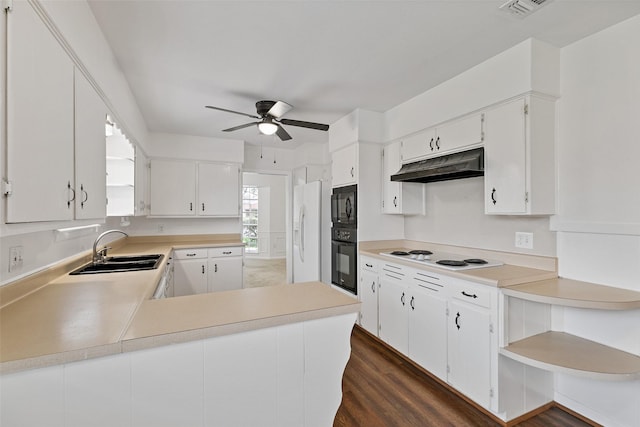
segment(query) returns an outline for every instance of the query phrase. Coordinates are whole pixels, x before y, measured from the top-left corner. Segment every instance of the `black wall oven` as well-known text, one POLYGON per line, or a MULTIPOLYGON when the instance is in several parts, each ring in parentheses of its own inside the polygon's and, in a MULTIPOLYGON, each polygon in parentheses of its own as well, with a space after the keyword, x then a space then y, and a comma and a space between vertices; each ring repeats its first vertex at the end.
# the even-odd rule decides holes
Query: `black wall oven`
POLYGON ((353 185, 334 189, 331 198, 332 224, 332 271, 331 275, 333 284, 356 295, 357 293, 357 186, 353 185))
POLYGON ((357 294, 357 280, 356 276, 357 266, 357 251, 356 228, 341 228, 332 227, 332 283, 354 294, 357 294))

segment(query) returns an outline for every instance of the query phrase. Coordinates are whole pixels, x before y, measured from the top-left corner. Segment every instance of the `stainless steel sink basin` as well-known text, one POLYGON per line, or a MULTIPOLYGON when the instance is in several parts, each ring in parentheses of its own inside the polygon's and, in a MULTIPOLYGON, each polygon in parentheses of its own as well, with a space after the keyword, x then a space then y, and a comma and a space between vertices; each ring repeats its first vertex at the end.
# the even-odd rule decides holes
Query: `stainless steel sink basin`
POLYGON ((123 256, 109 257, 103 262, 95 263, 91 262, 69 273, 71 275, 110 273, 146 270, 156 269, 162 261, 163 255, 141 255, 139 256, 123 256))

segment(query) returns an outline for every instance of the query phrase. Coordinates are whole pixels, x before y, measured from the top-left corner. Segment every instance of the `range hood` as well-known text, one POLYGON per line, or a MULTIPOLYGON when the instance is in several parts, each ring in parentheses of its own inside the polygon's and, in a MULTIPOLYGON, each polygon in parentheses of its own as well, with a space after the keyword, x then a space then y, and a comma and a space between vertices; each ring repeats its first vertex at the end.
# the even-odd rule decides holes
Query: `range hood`
POLYGON ((391 176, 391 181, 410 182, 415 182, 424 183, 458 179, 482 176, 484 175, 484 149, 482 147, 474 149, 423 160, 416 162, 403 165, 397 174, 391 176))

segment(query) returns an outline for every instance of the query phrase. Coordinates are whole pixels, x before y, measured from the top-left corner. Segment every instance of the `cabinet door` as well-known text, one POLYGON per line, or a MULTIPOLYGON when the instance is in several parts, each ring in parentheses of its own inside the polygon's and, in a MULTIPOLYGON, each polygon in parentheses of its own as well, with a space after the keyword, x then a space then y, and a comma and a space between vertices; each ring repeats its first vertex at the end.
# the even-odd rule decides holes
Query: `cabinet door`
POLYGON ((150 178, 150 215, 169 216, 195 216, 196 202, 195 192, 196 184, 196 167, 195 162, 163 160, 151 159, 150 178))
POLYGON ((197 215, 202 216, 222 216, 235 217, 239 216, 239 199, 240 195, 239 176, 239 170, 237 165, 232 165, 208 163, 198 163, 198 198, 197 215))
POLYGON ((221 257, 217 258, 209 258, 208 263, 209 271, 208 288, 208 292, 216 292, 220 291, 241 289, 243 286, 243 261, 242 257, 221 257))
POLYGON ((408 315, 407 310, 409 299, 407 292, 407 287, 400 281, 383 274, 380 279, 379 308, 379 337, 388 344, 405 355, 408 355, 408 315))
POLYGON ((76 191, 75 208, 75 218, 80 219, 101 219, 106 217, 106 148, 105 125, 107 112, 104 103, 81 72, 76 69, 75 76, 75 187, 76 191))
POLYGON ((403 139, 401 143, 402 144, 401 151, 401 160, 403 164, 413 162, 426 157, 434 152, 435 147, 436 135, 435 128, 431 128, 419 133, 420 134, 413 135, 403 139))
POLYGON ((526 158, 525 99, 519 99, 485 112, 485 127, 486 131, 485 152, 485 211, 489 214, 510 214, 525 213, 527 209, 526 200, 526 185, 527 165, 526 158))
POLYGON ((360 296, 361 303, 360 316, 360 325, 367 331, 376 336, 378 335, 378 274, 367 270, 362 269, 360 274, 360 289, 358 293, 360 296))
POLYGON ((464 147, 482 142, 482 114, 477 114, 449 123, 447 123, 437 128, 437 136, 434 144, 434 148, 431 152, 434 154, 442 154, 459 150, 464 147))
POLYGON ((339 187, 347 185, 356 184, 357 180, 357 144, 356 143, 332 153, 332 187, 339 187))
POLYGON ((207 284, 208 279, 207 272, 207 258, 199 259, 175 260, 174 265, 174 273, 173 277, 174 289, 174 296, 180 296, 206 293, 208 289, 207 284))
POLYGON ((446 371, 447 363, 447 317, 446 313, 447 303, 446 297, 441 296, 437 291, 416 287, 411 293, 409 301, 409 340, 408 345, 410 358, 438 377, 446 381, 447 375, 446 371))
POLYGON ((491 318, 488 310, 453 300, 450 302, 448 336, 448 355, 449 365, 448 382, 454 387, 470 398, 484 407, 489 407, 490 403, 491 375, 491 365, 490 361, 491 343, 490 328, 491 318))
POLYGON ((395 142, 385 147, 383 151, 383 213, 390 214, 394 214, 401 213, 401 204, 400 195, 401 183, 399 182, 390 181, 390 176, 397 173, 401 166, 401 156, 400 152, 401 146, 401 142, 395 142))
POLYGON ((7 178, 12 186, 12 192, 7 198, 7 222, 30 222, 74 219, 74 200, 74 66, 67 54, 28 2, 14 2, 12 10, 7 16, 7 102, 6 106, 7 122, 7 178))

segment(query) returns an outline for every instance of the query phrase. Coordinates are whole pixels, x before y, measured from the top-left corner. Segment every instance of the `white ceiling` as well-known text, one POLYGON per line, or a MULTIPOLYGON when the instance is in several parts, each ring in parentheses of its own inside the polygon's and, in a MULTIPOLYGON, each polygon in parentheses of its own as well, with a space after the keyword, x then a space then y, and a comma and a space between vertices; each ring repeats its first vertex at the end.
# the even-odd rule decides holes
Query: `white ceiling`
POLYGON ((561 47, 639 13, 640 0, 551 0, 542 8, 524 19, 515 18, 497 9, 505 0, 417 0, 355 1, 297 0, 280 1, 156 0, 89 0, 90 5, 127 78, 150 131, 238 139, 282 147, 294 147, 305 142, 326 142, 329 135, 325 132, 285 126, 294 139, 285 143, 259 134, 254 126, 228 134, 220 130, 252 121, 249 117, 205 109, 206 104, 255 115, 255 102, 262 99, 285 101, 295 107, 284 117, 330 124, 357 108, 383 112, 415 96, 531 36, 561 47))

